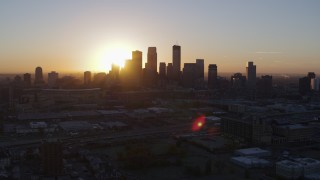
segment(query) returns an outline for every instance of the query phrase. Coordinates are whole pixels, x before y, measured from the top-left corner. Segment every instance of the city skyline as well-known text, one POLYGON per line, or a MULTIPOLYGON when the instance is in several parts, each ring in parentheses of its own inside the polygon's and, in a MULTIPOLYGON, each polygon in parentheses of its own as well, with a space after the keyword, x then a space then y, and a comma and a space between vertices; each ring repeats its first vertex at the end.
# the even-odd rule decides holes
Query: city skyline
POLYGON ((236 2, 202 1, 197 4, 191 1, 150 1, 97 1, 91 2, 77 1, 77 3, 60 1, 50 2, 32 1, 0 2, 0 21, 3 26, 0 35, 0 51, 1 73, 19 73, 32 72, 35 66, 40 66, 48 72, 52 71, 63 72, 103 71, 108 72, 114 59, 123 58, 118 64, 123 65, 124 61, 130 58, 131 52, 135 50, 142 51, 143 67, 147 60, 147 47, 157 47, 157 66, 161 62, 172 63, 172 46, 176 44, 181 45, 181 65, 193 62, 197 59, 205 59, 205 68, 210 64, 217 64, 220 72, 245 72, 244 66, 249 61, 253 61, 259 66, 258 73, 292 73, 305 74, 305 72, 312 72, 319 73, 320 55, 318 48, 320 44, 320 35, 319 14, 320 1, 266 1, 262 2, 248 1, 236 2))

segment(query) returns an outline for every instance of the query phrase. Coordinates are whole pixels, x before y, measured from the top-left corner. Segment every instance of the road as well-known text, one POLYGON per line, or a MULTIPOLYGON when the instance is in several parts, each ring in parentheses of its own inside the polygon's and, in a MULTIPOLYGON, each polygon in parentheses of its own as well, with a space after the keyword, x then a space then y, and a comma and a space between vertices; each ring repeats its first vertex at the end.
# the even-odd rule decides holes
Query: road
MULTIPOLYGON (((93 142, 106 142, 104 143, 110 142, 121 141, 133 139, 148 138, 162 138, 188 134, 190 136, 203 136, 210 135, 203 130, 196 132, 192 132, 190 123, 187 124, 167 126, 165 127, 159 127, 148 129, 139 129, 123 131, 111 132, 110 131, 73 136, 71 138, 69 134, 60 135, 47 138, 38 137, 33 139, 17 139, 20 137, 16 137, 8 139, 2 138, 0 144, 1 147, 13 148, 14 147, 21 147, 36 146, 40 145, 43 139, 48 139, 52 138, 61 140, 65 145, 70 145, 83 144, 93 142)), ((219 135, 219 132, 216 132, 215 135, 219 135)), ((212 132, 209 134, 212 135, 212 132)))

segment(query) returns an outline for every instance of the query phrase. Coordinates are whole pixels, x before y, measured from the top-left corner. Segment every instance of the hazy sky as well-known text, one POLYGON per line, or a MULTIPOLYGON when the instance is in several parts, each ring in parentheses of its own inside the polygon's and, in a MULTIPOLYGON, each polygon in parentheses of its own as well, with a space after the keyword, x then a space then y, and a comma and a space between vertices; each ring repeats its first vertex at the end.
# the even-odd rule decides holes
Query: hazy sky
POLYGON ((252 60, 257 66, 257 73, 300 73, 305 74, 309 71, 320 72, 320 0, 156 0, 116 0, 112 1, 82 0, 26 0, 14 1, 0 1, 0 73, 15 72, 34 72, 35 66, 42 66, 45 72, 54 70, 59 71, 80 71, 89 70, 96 71, 109 70, 112 59, 106 57, 110 50, 116 48, 125 49, 128 55, 133 50, 141 50, 146 61, 147 50, 148 46, 157 46, 158 62, 172 62, 172 45, 177 44, 181 45, 182 51, 182 62, 195 62, 196 57, 205 59, 206 69, 209 63, 217 64, 219 72, 244 72, 246 62, 252 60))

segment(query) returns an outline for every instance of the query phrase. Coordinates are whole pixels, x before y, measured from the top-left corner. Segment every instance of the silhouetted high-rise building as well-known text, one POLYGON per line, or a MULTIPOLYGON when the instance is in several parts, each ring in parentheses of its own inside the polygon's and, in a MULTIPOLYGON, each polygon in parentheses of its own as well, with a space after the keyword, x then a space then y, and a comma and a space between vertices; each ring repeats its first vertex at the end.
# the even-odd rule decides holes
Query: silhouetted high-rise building
POLYGON ((157 71, 157 54, 156 47, 149 47, 148 49, 147 60, 148 68, 152 73, 156 73, 157 71))
POLYGON ((215 89, 219 88, 216 86, 218 86, 217 81, 217 65, 215 64, 210 64, 208 67, 208 88, 211 89, 215 89))
POLYGON ((139 71, 141 74, 142 68, 142 52, 137 50, 136 51, 132 51, 132 59, 133 67, 131 67, 135 69, 135 71, 139 71))
POLYGON ((317 75, 313 72, 308 72, 307 78, 308 77, 310 79, 314 79, 316 76, 317 75))
POLYGON ((122 68, 120 72, 120 76, 121 84, 126 87, 130 87, 134 86, 134 79, 135 79, 133 75, 133 63, 131 59, 127 59, 125 62, 125 64, 124 68, 122 68))
POLYGON ((52 176, 58 176, 63 174, 63 149, 62 144, 60 141, 56 140, 46 140, 48 141, 43 141, 41 146, 42 164, 44 172, 45 175, 52 176))
POLYGON ((173 80, 174 76, 173 64, 172 63, 168 63, 167 68, 167 77, 169 80, 173 80))
POLYGON ((197 79, 200 79, 204 80, 204 59, 196 59, 197 73, 197 79))
POLYGON ((18 87, 22 87, 23 85, 22 79, 21 76, 17 75, 14 77, 14 82, 13 80, 14 86, 18 87))
POLYGON ((310 92, 311 88, 310 83, 311 85, 310 78, 308 77, 302 77, 304 78, 300 78, 299 81, 299 91, 300 95, 305 95, 310 92))
POLYGON ((310 92, 311 92, 312 86, 312 81, 313 83, 316 76, 314 72, 308 72, 307 76, 299 79, 299 92, 301 95, 305 95, 310 92))
POLYGON ((144 84, 147 86, 155 86, 157 83, 157 75, 158 77, 157 68, 157 56, 156 47, 149 47, 148 50, 147 58, 147 62, 145 65, 144 73, 143 74, 144 84))
POLYGON ((142 52, 137 50, 136 51, 132 51, 132 59, 130 59, 126 60, 125 65, 126 66, 122 69, 121 70, 120 77, 122 85, 128 88, 131 88, 136 87, 141 85, 143 72, 142 69, 142 52))
POLYGON ((59 74, 54 71, 50 72, 52 73, 48 73, 48 87, 51 88, 57 88, 57 83, 59 76, 59 74))
POLYGON ((257 88, 259 96, 266 97, 271 97, 273 92, 272 80, 272 76, 266 75, 265 76, 261 76, 260 80, 259 78, 257 84, 257 88))
POLYGON ((197 68, 196 63, 184 63, 184 66, 182 76, 182 85, 187 88, 195 88, 197 76, 197 68))
POLYGON ((118 81, 120 77, 120 67, 118 65, 114 64, 112 64, 112 68, 109 74, 110 75, 112 80, 114 81, 118 81))
POLYGON ((35 79, 34 83, 36 87, 43 87, 45 83, 43 77, 43 72, 41 67, 37 67, 35 70, 35 79))
POLYGON ((247 65, 246 69, 247 81, 247 87, 250 89, 255 89, 256 85, 256 65, 253 64, 253 62, 248 62, 247 65))
POLYGON ((31 85, 31 74, 29 73, 25 73, 23 76, 24 85, 28 87, 32 86, 31 85))
POLYGON ((166 63, 165 62, 161 62, 159 66, 159 74, 160 78, 164 79, 165 77, 166 79, 166 63))
POLYGON ((181 46, 175 45, 173 47, 173 62, 172 60, 173 66, 174 80, 180 80, 181 68, 181 46))
POLYGON ((134 85, 140 85, 142 76, 142 52, 137 50, 132 52, 132 65, 131 63, 132 67, 131 66, 132 70, 131 70, 133 74, 132 75, 134 79, 134 85))
POLYGON ((94 74, 93 81, 94 88, 95 87, 100 87, 100 88, 105 86, 107 79, 107 74, 105 72, 102 72, 94 74))
POLYGON ((311 89, 314 91, 319 91, 320 85, 320 78, 314 78, 312 79, 311 80, 311 89))
POLYGON ((87 86, 91 84, 91 80, 92 76, 90 71, 85 71, 84 74, 84 85, 87 86))
POLYGON ((316 82, 313 80, 316 78, 316 74, 313 72, 308 72, 307 78, 308 76, 310 83, 310 91, 312 88, 312 84, 313 86, 312 82, 316 82))
POLYGON ((244 76, 240 73, 236 73, 232 76, 231 77, 231 87, 235 89, 238 89, 245 88, 246 84, 246 76, 244 76))

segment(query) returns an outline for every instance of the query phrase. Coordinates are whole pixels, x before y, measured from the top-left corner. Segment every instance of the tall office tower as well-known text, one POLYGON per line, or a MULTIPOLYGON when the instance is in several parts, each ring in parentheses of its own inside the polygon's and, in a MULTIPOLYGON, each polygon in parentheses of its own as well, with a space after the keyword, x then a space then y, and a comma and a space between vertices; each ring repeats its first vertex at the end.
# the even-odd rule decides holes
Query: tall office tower
POLYGON ((181 47, 177 45, 174 45, 173 48, 173 62, 172 60, 173 65, 174 79, 176 80, 180 80, 181 68, 181 47))
POLYGON ((271 97, 273 92, 272 80, 272 76, 266 75, 265 76, 261 76, 261 79, 258 79, 257 84, 257 88, 259 96, 266 97, 271 97))
POLYGON ((311 88, 313 91, 317 91, 318 93, 320 86, 320 78, 315 78, 311 79, 311 88))
POLYGON ((165 62, 161 62, 159 66, 159 74, 160 78, 164 79, 166 76, 166 63, 165 62))
POLYGON ((308 73, 307 77, 311 79, 314 79, 316 76, 317 75, 313 72, 308 72, 308 73))
POLYGON ((167 77, 169 80, 173 80, 174 79, 174 75, 173 64, 172 63, 168 63, 167 68, 167 77))
POLYGON ((125 62, 125 65, 123 69, 122 68, 121 73, 124 77, 127 76, 132 76, 131 74, 133 70, 133 64, 131 59, 127 59, 125 62))
POLYGON ((129 86, 129 82, 131 85, 132 81, 130 80, 132 77, 132 72, 131 74, 132 68, 132 61, 131 59, 127 59, 125 62, 125 64, 123 68, 121 69, 120 74, 120 81, 123 86, 129 86))
POLYGON ((134 85, 140 85, 142 76, 142 52, 137 50, 136 51, 132 51, 132 70, 131 70, 133 74, 132 73, 134 81, 134 85))
POLYGON ((84 74, 84 85, 85 85, 87 86, 91 84, 91 80, 92 76, 90 71, 85 71, 84 74))
POLYGON ((57 82, 59 77, 59 74, 54 71, 50 72, 52 73, 48 73, 48 87, 51 88, 57 88, 57 84, 58 86, 57 82))
POLYGON ((256 65, 253 65, 253 62, 248 62, 247 65, 246 69, 247 81, 247 87, 250 89, 255 89, 256 85, 256 65))
POLYGON ((31 74, 29 73, 25 73, 23 76, 24 85, 28 87, 32 86, 31 85, 31 74))
POLYGON ((217 65, 215 64, 209 64, 208 69, 208 88, 211 89, 216 89, 218 88, 217 73, 217 65))
POLYGON ((109 73, 111 77, 112 80, 117 80, 115 81, 119 80, 120 76, 120 67, 118 65, 114 64, 112 64, 111 72, 109 73))
POLYGON ((196 84, 197 74, 197 67, 196 63, 184 63, 184 66, 182 76, 182 83, 183 87, 190 88, 195 88, 196 84))
POLYGON ((231 77, 231 87, 235 89, 240 89, 245 88, 246 84, 246 76, 244 76, 240 73, 236 73, 232 76, 231 77))
POLYGON ((43 87, 45 83, 43 79, 43 72, 41 67, 37 67, 35 70, 35 78, 34 85, 37 87, 43 87))
POLYGON ((313 79, 317 78, 316 77, 316 74, 313 72, 308 72, 307 76, 309 79, 310 84, 309 82, 310 85, 310 89, 312 89, 312 83, 311 83, 313 79))
POLYGON ((22 84, 22 78, 18 75, 17 74, 14 78, 14 82, 13 80, 14 84, 14 85, 19 86, 23 85, 22 84))
POLYGON ((196 59, 197 73, 197 79, 205 80, 204 79, 204 59, 196 59))
POLYGON ((144 84, 147 86, 155 86, 157 83, 157 75, 158 77, 157 68, 157 56, 156 47, 149 47, 148 50, 147 58, 147 62, 145 65, 145 67, 143 75, 144 84))
POLYGON ((300 95, 305 95, 310 92, 311 88, 310 83, 311 85, 310 78, 308 77, 302 77, 304 78, 300 78, 299 81, 299 91, 300 95))
POLYGON ((157 54, 156 47, 149 47, 148 50, 147 58, 148 68, 150 71, 154 73, 155 72, 157 72, 157 54))
POLYGON ((63 149, 62 144, 60 141, 56 140, 46 140, 48 141, 43 141, 41 146, 42 164, 44 172, 45 175, 52 176, 57 176, 63 174, 63 149))

